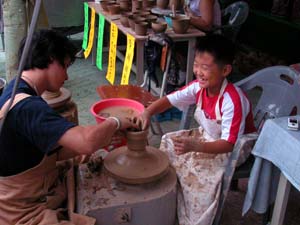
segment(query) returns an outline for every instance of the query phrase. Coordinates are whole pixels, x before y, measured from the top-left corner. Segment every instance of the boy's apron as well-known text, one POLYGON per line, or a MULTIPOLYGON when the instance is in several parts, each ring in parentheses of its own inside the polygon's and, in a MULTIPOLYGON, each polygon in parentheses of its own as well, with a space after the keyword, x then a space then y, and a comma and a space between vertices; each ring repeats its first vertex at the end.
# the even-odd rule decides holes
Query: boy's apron
POLYGON ((172 137, 185 136, 194 136, 194 137, 204 141, 213 141, 220 138, 221 134, 221 116, 219 108, 219 101, 227 84, 227 80, 224 80, 219 95, 215 108, 216 116, 216 120, 207 119, 202 108, 202 92, 200 96, 195 113, 195 119, 200 125, 199 129, 181 131, 169 133, 163 136, 160 148, 168 154, 171 164, 176 170, 179 182, 179 185, 177 197, 178 204, 177 209, 179 224, 182 225, 208 225, 212 224, 218 205, 222 179, 228 159, 229 154, 212 154, 191 152, 177 156, 174 152, 174 146, 172 141, 172 137))
MULTIPOLYGON (((41 162, 36 166, 16 175, 5 177, 0 177, 0 225, 23 224, 29 225, 44 224, 61 224, 90 225, 95 224, 95 219, 80 215, 74 213, 75 201, 75 188, 74 181, 73 166, 71 161, 67 161, 59 167, 56 166, 57 158, 57 154, 53 154, 50 156, 45 156, 41 162), (64 202, 67 208, 58 208, 62 206, 64 202), (72 222, 66 220, 66 218, 70 219, 72 222)), ((11 108, 18 102, 30 96, 26 94, 17 94, 15 99, 11 108)), ((0 111, 0 120, 2 117, 4 108, 6 108, 7 102, 6 102, 0 111)))

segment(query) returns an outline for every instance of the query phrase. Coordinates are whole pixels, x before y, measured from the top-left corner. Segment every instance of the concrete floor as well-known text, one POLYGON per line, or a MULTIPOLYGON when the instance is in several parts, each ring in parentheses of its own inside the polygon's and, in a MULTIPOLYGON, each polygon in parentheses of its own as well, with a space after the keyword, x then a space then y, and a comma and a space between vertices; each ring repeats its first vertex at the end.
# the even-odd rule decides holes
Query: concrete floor
MULTIPOLYGON (((100 71, 94 66, 92 66, 91 59, 83 60, 85 59, 77 59, 73 65, 68 69, 69 76, 69 80, 65 82, 65 87, 72 91, 72 99, 77 103, 79 114, 79 122, 81 125, 94 124, 95 121, 89 110, 92 104, 100 99, 96 91, 96 86, 109 83, 105 80, 107 61, 107 54, 104 54, 104 70, 100 71)), ((239 191, 230 191, 228 198, 223 211, 223 217, 221 221, 221 225, 255 225, 262 224, 262 216, 253 212, 249 212, 245 217, 241 217, 242 206, 247 189, 247 179, 241 179, 239 187, 239 191)), ((296 225, 300 224, 300 197, 298 192, 292 188, 287 210, 285 224, 292 225, 296 225)), ((164 133, 178 129, 179 124, 179 120, 174 120, 160 123, 164 133)), ((4 52, 0 52, 0 77, 5 77, 5 56, 4 52)), ((160 142, 160 136, 155 135, 151 135, 149 141, 151 145, 158 146, 160 142)), ((116 74, 118 74, 116 83, 119 83, 122 70, 122 63, 118 61, 117 66, 116 74)), ((134 73, 131 76, 131 81, 134 82, 134 73)))

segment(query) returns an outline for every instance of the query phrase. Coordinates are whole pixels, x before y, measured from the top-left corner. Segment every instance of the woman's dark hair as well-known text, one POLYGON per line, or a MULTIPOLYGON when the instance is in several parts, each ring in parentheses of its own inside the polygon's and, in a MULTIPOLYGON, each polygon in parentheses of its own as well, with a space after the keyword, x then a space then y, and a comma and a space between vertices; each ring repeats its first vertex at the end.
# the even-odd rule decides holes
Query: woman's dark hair
MULTIPOLYGON (((76 48, 74 44, 65 36, 53 30, 48 30, 40 30, 34 33, 32 40, 31 45, 29 49, 27 58, 25 60, 24 70, 28 70, 36 68, 43 69, 47 68, 49 64, 53 63, 53 60, 57 60, 64 68, 65 64, 64 62, 66 58, 70 58, 71 63, 75 61, 76 48)), ((20 63, 21 56, 25 45, 26 37, 21 41, 18 55, 19 61, 20 63)))
POLYGON ((235 55, 235 47, 232 41, 219 34, 209 34, 209 35, 198 38, 196 46, 196 51, 201 52, 199 53, 205 52, 210 53, 214 57, 216 64, 220 65, 224 65, 228 64, 232 65, 235 55))

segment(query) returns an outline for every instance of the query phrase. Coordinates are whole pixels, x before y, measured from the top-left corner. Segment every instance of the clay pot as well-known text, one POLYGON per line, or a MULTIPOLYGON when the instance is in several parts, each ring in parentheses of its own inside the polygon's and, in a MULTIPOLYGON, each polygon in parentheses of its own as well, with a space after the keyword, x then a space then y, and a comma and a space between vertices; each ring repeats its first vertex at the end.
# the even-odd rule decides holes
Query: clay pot
POLYGON ((136 23, 135 24, 135 33, 138 35, 145 36, 147 34, 147 30, 148 24, 147 22, 138 22, 136 23))
POLYGON ((151 25, 152 30, 156 33, 161 33, 165 32, 165 31, 167 28, 167 24, 166 22, 156 21, 157 22, 152 22, 151 25))
POLYGON ((107 4, 112 4, 116 2, 112 1, 103 0, 101 1, 100 2, 101 6, 104 11, 107 12, 109 11, 107 6, 109 5, 107 4))
POLYGON ((128 16, 127 14, 121 14, 120 20, 121 24, 125 27, 130 27, 129 23, 128 16))
POLYGON ((177 10, 179 10, 183 8, 183 1, 181 0, 169 0, 169 6, 172 10, 172 6, 174 5, 174 9, 177 10))
POLYGON ((147 22, 145 17, 139 16, 134 18, 135 23, 146 22, 147 22))
POLYGON ((147 17, 146 15, 146 19, 150 24, 155 21, 156 21, 158 17, 154 15, 148 15, 147 17))
POLYGON ((110 14, 115 15, 120 13, 120 5, 115 3, 116 4, 108 4, 107 7, 110 13, 110 14))
POLYGON ((144 11, 139 11, 140 16, 144 16, 145 17, 151 14, 149 11, 146 11, 142 10, 144 11))
POLYGON ((109 175, 122 182, 133 184, 140 184, 154 181, 159 179, 165 175, 168 171, 169 165, 169 161, 167 155, 161 151, 153 147, 147 145, 147 139, 148 131, 141 131, 137 132, 131 131, 126 131, 127 146, 123 146, 118 148, 111 152, 105 157, 104 162, 104 166, 109 175))
POLYGON ((188 30, 190 22, 190 18, 188 17, 174 17, 176 18, 172 18, 172 27, 175 33, 181 34, 186 33, 187 29, 188 30))
POLYGON ((142 0, 132 0, 132 11, 134 12, 138 10, 142 9, 142 0))
POLYGON ((156 2, 155 1, 157 0, 143 0, 142 5, 143 8, 152 7, 154 6, 156 2))
POLYGON ((129 18, 128 19, 129 25, 134 32, 135 30, 135 24, 134 17, 135 16, 131 15, 127 17, 129 18))
POLYGON ((156 3, 156 4, 158 7, 158 8, 162 9, 166 9, 169 3, 169 0, 157 0, 156 3))
POLYGON ((121 0, 120 3, 120 7, 122 11, 129 11, 130 7, 130 3, 129 0, 121 0))

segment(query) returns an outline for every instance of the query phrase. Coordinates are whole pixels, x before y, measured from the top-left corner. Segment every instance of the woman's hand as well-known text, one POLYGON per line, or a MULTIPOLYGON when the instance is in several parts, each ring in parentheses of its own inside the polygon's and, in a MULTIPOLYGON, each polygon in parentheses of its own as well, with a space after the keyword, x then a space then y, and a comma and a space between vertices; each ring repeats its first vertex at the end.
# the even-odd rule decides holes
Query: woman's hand
POLYGON ((137 125, 131 118, 125 117, 119 117, 120 125, 119 130, 126 130, 128 128, 132 128, 139 129, 138 123, 137 125))
POLYGON ((146 110, 144 110, 144 112, 142 114, 137 117, 132 118, 133 121, 139 129, 144 130, 145 130, 149 127, 150 123, 151 117, 150 113, 146 110))
POLYGON ((194 137, 173 137, 172 140, 174 144, 174 150, 177 156, 178 155, 185 154, 185 153, 190 152, 201 152, 203 148, 203 142, 198 139, 197 139, 194 137))

